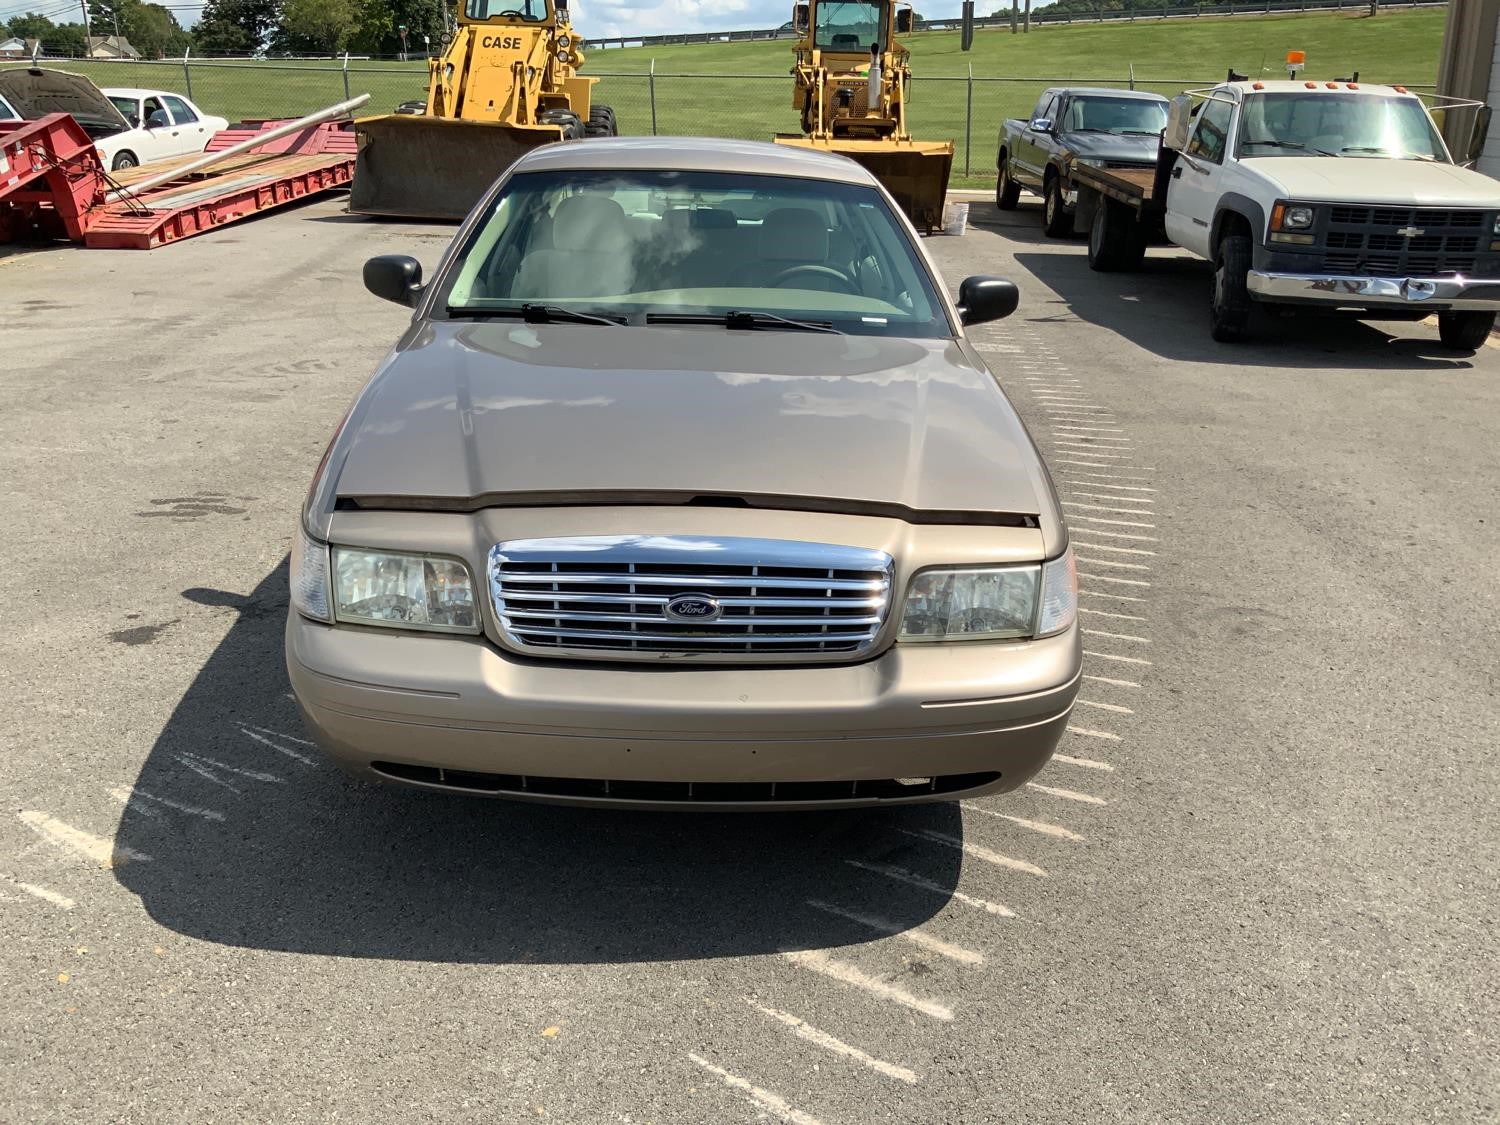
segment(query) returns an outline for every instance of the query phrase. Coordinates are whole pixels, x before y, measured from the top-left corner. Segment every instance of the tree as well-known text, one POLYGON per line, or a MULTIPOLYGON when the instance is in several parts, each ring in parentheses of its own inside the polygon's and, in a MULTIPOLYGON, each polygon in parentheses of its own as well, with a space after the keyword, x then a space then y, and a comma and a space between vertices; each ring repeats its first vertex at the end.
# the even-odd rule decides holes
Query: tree
POLYGON ((87 55, 86 29, 82 23, 69 23, 56 26, 43 40, 43 49, 50 54, 72 58, 81 58, 87 55))
POLYGON ((22 39, 38 39, 45 40, 55 27, 51 20, 41 14, 28 12, 28 13, 10 18, 8 24, 9 34, 22 39))
POLYGON ((403 24, 408 28, 407 41, 412 50, 421 51, 424 35, 430 36, 434 49, 442 41, 445 29, 444 0, 360 0, 358 30, 351 40, 351 49, 374 55, 394 55, 400 51, 401 45, 398 29, 403 24))
POLYGON ((277 0, 208 0, 193 33, 194 41, 199 52, 206 54, 247 55, 262 52, 277 25, 277 0))
POLYGON ((275 50, 298 54, 336 54, 347 48, 351 36, 357 29, 360 14, 355 0, 284 0, 279 31, 273 38, 275 50))

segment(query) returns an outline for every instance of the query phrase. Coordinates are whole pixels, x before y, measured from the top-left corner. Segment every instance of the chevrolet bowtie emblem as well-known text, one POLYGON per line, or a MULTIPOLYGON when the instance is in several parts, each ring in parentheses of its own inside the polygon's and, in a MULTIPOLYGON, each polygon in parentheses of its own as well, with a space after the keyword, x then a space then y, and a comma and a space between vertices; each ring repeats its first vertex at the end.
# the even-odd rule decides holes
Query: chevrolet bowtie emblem
POLYGON ((1411 226, 1396 230, 1396 233, 1406 239, 1411 239, 1423 235, 1426 231, 1422 228, 1418 228, 1411 226))

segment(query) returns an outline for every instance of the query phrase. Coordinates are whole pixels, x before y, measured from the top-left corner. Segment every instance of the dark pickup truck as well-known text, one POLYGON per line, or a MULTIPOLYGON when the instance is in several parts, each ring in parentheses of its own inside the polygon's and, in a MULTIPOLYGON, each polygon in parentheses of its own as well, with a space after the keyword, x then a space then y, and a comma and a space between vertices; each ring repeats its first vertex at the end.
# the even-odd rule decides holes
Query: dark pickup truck
POLYGON ((1059 87, 1045 90, 1028 120, 1008 119, 1003 124, 998 138, 996 203, 1001 209, 1015 209, 1023 186, 1043 196, 1045 232, 1052 237, 1065 237, 1073 232, 1072 210, 1076 202, 1071 170, 1077 165, 1111 169, 1154 169, 1160 136, 1167 122, 1168 99, 1153 93, 1101 88, 1059 87))

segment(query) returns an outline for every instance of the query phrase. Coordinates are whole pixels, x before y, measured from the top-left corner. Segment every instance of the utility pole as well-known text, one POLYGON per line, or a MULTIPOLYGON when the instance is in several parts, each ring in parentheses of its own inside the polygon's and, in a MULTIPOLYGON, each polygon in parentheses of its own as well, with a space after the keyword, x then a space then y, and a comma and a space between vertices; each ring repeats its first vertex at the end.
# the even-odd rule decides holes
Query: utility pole
POLYGON ((1012 0, 1011 5, 1011 12, 1010 29, 1013 35, 1018 33, 1019 7, 1018 9, 1019 0, 1012 0))
POLYGON ((91 46, 90 42, 91 34, 87 0, 80 0, 85 31, 86 40, 84 56, 88 57, 91 46))
POLYGON ((1032 0, 1024 0, 1024 15, 1023 32, 1029 34, 1031 18, 1031 14, 1032 0))

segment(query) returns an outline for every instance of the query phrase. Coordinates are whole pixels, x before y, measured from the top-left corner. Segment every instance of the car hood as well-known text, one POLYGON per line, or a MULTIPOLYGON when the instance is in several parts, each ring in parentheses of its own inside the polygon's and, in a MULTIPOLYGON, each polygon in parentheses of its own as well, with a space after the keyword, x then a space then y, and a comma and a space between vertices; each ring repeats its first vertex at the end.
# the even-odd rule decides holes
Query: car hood
POLYGON ((1075 156, 1103 159, 1113 162, 1139 162, 1143 164, 1152 164, 1157 160, 1160 138, 1156 133, 1148 136, 1072 132, 1063 134, 1060 139, 1064 147, 1075 156))
POLYGON ((523 324, 501 321, 426 323, 388 359, 357 402, 330 461, 338 475, 331 494, 376 505, 437 507, 580 502, 682 503, 697 498, 742 497, 753 503, 959 522, 1030 523, 1053 494, 1031 439, 991 375, 954 341, 699 328, 523 324))
POLYGON ((34 120, 52 113, 68 113, 79 121, 111 126, 121 130, 129 129, 130 125, 103 93, 86 77, 68 72, 36 68, 19 68, 0 72, 0 92, 26 120, 34 120))
POLYGON ((1260 157, 1240 162, 1266 180, 1280 196, 1294 200, 1316 202, 1385 204, 1414 207, 1420 206, 1500 208, 1500 183, 1476 172, 1455 165, 1413 160, 1311 157, 1260 157))

